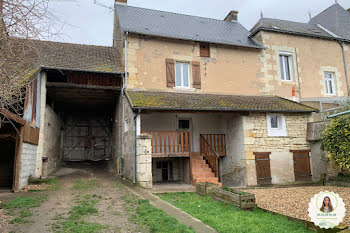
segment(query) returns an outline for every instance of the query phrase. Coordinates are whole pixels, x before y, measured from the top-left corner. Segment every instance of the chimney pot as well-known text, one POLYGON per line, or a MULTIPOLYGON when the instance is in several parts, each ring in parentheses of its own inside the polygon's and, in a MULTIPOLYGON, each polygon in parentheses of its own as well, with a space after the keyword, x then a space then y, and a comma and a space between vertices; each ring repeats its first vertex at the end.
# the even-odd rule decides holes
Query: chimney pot
POLYGON ((238 11, 234 10, 230 11, 228 15, 225 17, 224 21, 232 22, 236 22, 238 19, 238 11))
POLYGON ((125 4, 126 5, 127 4, 127 0, 115 0, 115 3, 120 4, 125 4))

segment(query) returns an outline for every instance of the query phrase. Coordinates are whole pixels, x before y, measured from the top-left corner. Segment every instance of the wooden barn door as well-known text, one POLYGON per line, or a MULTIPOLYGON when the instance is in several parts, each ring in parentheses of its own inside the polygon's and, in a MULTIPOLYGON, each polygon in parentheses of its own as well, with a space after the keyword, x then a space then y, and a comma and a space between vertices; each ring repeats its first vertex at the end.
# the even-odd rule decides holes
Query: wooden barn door
POLYGON ((311 176, 310 162, 310 158, 309 154, 310 150, 291 150, 291 151, 293 154, 294 165, 295 181, 311 181, 312 175, 311 176))
POLYGON ((256 167, 257 179, 257 183, 258 185, 267 184, 271 184, 271 180, 272 180, 271 176, 270 163, 270 152, 256 152, 254 153, 255 157, 256 167))

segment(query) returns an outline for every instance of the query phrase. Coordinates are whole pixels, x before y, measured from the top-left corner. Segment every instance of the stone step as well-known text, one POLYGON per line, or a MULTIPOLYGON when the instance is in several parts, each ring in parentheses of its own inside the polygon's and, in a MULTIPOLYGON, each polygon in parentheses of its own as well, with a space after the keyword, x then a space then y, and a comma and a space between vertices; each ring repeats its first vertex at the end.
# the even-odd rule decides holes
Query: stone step
POLYGON ((211 183, 218 184, 219 182, 217 177, 213 177, 209 178, 195 178, 194 181, 195 183, 199 183, 206 182, 211 183))
POLYGON ((212 173, 212 168, 211 170, 208 166, 204 168, 200 167, 192 167, 192 174, 201 173, 212 173))
POLYGON ((192 175, 193 179, 206 178, 215 178, 215 174, 211 172, 212 173, 193 173, 192 175))

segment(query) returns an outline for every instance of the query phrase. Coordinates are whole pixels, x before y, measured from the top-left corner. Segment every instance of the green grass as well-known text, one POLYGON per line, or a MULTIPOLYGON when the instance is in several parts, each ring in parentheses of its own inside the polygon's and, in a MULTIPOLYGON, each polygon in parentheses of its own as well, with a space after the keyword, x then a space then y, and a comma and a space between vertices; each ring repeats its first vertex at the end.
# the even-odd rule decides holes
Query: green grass
POLYGON ((194 193, 166 193, 164 194, 159 194, 160 198, 170 203, 197 218, 221 233, 243 232, 277 232, 281 233, 285 232, 291 233, 312 232, 306 228, 306 227, 299 223, 289 220, 284 216, 265 212, 257 207, 252 211, 246 211, 240 210, 233 206, 228 204, 213 200, 210 196, 200 196, 194 193))
POLYGON ((51 229, 56 233, 94 233, 99 232, 107 227, 101 224, 97 223, 85 222, 84 218, 90 215, 97 215, 98 213, 97 208, 96 210, 95 205, 100 201, 101 197, 100 195, 86 195, 82 197, 78 196, 75 201, 76 205, 70 210, 66 219, 62 214, 54 218, 61 221, 52 225, 51 229))
POLYGON ((141 227, 148 228, 150 232, 155 233, 193 233, 194 231, 193 229, 188 227, 181 223, 175 218, 170 216, 161 210, 158 209, 151 205, 148 200, 141 200, 136 198, 135 196, 130 195, 128 196, 124 196, 123 199, 127 205, 126 211, 133 214, 130 219, 133 223, 137 223, 141 227))
POLYGON ((46 195, 42 195, 42 196, 33 197, 29 197, 21 196, 4 203, 3 208, 5 209, 7 214, 10 215, 14 217, 10 222, 12 224, 22 224, 29 223, 33 222, 33 221, 26 219, 34 215, 31 211, 32 208, 39 207, 42 203, 42 202, 46 200, 47 196, 46 195))
POLYGON ((31 183, 34 184, 45 184, 50 185, 47 188, 43 189, 37 189, 29 190, 29 192, 40 192, 45 191, 58 190, 60 188, 60 184, 56 178, 48 178, 50 179, 36 180, 32 180, 31 183))
POLYGON ((336 181, 345 182, 350 182, 350 175, 346 174, 340 174, 336 177, 336 181))
POLYGON ((92 188, 98 186, 97 180, 95 179, 87 179, 81 178, 83 179, 76 180, 75 185, 73 187, 74 189, 79 190, 87 190, 92 188))

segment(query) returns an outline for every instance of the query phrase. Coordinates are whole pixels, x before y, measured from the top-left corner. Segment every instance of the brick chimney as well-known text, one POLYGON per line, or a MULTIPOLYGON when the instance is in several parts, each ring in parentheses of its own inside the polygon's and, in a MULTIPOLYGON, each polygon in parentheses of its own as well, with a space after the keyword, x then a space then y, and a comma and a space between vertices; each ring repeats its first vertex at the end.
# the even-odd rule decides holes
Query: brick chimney
POLYGON ((224 21, 233 22, 239 21, 238 20, 238 11, 233 10, 231 11, 230 12, 225 18, 224 21))
POLYGON ((127 0, 115 0, 116 5, 117 4, 121 4, 126 5, 127 4, 127 0))

